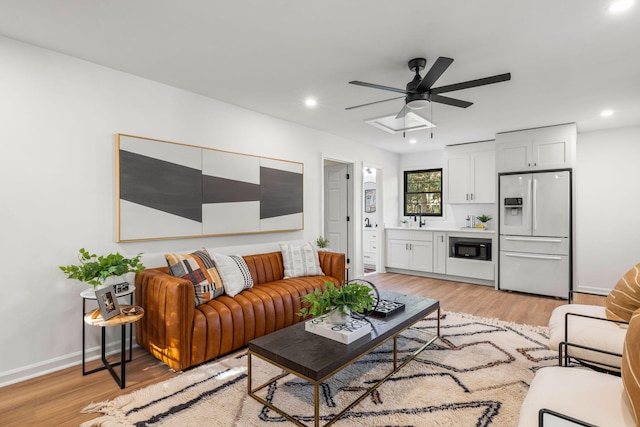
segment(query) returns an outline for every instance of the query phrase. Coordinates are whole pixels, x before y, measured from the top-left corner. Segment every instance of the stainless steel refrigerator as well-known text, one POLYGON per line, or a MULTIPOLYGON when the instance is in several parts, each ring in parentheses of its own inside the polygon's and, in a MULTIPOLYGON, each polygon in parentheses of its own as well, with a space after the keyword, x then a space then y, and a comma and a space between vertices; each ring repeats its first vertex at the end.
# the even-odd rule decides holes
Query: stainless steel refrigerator
POLYGON ((499 289, 566 298, 570 289, 572 269, 571 179, 571 171, 559 171, 508 175, 501 175, 499 179, 500 209, 500 231, 499 289))

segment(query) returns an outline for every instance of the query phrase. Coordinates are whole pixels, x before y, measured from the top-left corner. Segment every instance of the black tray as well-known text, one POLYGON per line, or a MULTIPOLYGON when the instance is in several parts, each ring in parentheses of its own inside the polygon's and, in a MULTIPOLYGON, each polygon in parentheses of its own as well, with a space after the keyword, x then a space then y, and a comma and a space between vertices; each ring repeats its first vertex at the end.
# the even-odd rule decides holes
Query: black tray
POLYGON ((371 314, 375 316, 382 317, 387 317, 392 315, 405 309, 405 304, 401 302, 397 302, 384 299, 379 300, 376 308, 371 314))

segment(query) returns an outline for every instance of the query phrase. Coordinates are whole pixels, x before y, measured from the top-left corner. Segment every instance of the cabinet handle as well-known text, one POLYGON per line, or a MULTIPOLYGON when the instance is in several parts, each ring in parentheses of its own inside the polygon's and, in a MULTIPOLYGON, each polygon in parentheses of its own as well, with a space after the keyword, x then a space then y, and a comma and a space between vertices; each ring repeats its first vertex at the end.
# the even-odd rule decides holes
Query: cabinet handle
POLYGON ((444 240, 444 236, 440 236, 441 237, 441 241, 443 244, 444 240))
POLYGON ((474 194, 472 193, 470 193, 470 198, 473 202, 474 198, 474 194))
POLYGON ((467 202, 469 199, 469 195, 467 192, 466 197, 467 202))

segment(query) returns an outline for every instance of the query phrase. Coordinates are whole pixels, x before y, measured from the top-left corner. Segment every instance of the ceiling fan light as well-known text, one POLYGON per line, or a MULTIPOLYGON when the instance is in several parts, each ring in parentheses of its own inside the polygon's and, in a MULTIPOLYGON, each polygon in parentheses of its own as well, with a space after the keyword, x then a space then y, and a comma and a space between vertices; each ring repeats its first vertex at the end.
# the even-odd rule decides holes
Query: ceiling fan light
POLYGON ((417 99, 419 100, 414 100, 410 101, 406 104, 409 109, 415 110, 424 108, 429 105, 429 101, 425 100, 417 99))

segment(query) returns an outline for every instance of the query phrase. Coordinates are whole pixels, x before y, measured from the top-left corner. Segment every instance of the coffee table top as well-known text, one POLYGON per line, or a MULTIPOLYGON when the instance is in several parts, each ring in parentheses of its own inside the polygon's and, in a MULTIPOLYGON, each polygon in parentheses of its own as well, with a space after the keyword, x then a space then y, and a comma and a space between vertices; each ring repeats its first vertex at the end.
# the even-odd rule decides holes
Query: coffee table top
POLYGON ((405 310, 386 318, 368 317, 372 324, 372 330, 370 335, 361 338, 349 344, 345 344, 305 331, 305 322, 301 322, 250 341, 248 347, 250 351, 290 370, 315 381, 319 381, 329 376, 350 362, 365 354, 439 308, 439 301, 432 299, 400 294, 392 292, 381 292, 381 298, 405 303, 405 310))

